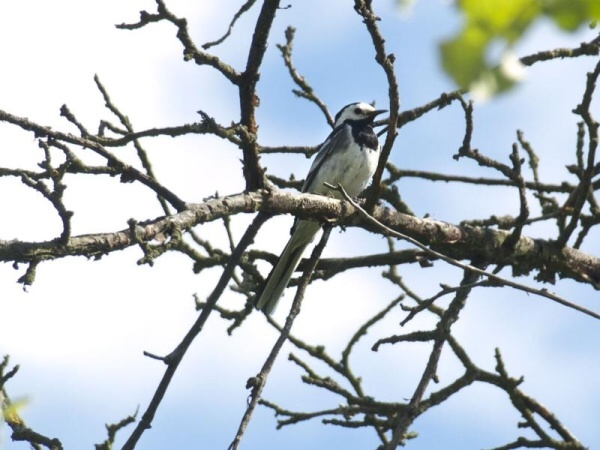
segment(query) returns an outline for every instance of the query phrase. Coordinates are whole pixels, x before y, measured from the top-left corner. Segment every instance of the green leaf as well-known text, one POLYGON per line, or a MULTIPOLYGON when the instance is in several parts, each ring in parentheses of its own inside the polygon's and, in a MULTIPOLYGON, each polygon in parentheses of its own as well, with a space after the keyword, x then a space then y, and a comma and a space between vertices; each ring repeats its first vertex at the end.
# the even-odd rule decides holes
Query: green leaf
POLYGON ((475 28, 465 28, 461 34, 450 40, 441 43, 440 47, 442 63, 444 69, 460 87, 468 87, 471 83, 475 81, 486 68, 484 57, 484 51, 489 42, 489 36, 475 28))
POLYGON ((544 2, 544 13, 550 17, 560 28, 566 31, 574 31, 587 23, 594 22, 600 19, 600 1, 596 0, 548 0, 544 2))
POLYGON ((549 17, 561 30, 574 31, 584 25, 600 21, 600 0, 459 0, 456 4, 464 16, 464 24, 462 30, 455 36, 440 43, 440 52, 443 69, 461 89, 485 92, 484 97, 512 88, 521 77, 514 75, 514 70, 509 70, 498 60, 490 60, 489 56, 491 45, 499 45, 502 57, 510 53, 513 46, 520 40, 533 23, 542 18, 549 17))
POLYGON ((466 17, 466 28, 471 29, 475 28, 486 34, 491 38, 503 38, 510 42, 516 41, 523 33, 540 12, 540 2, 536 0, 461 0, 458 4, 459 8, 462 9, 466 17))

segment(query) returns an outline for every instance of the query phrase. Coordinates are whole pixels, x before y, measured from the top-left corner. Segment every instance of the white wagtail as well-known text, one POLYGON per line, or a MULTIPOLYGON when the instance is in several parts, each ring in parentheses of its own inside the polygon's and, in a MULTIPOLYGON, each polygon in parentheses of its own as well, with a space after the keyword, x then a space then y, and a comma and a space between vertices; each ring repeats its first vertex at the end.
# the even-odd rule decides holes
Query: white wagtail
MULTIPOLYGON (((376 116, 387 111, 378 110, 366 103, 353 103, 344 107, 336 114, 334 128, 332 132, 321 146, 305 180, 302 191, 341 198, 342 195, 327 188, 324 183, 335 185, 340 184, 351 197, 357 196, 368 184, 376 169, 380 153, 380 148, 377 136, 372 127, 376 116)), ((292 230, 292 235, 273 269, 255 306, 268 314, 272 313, 298 264, 306 247, 311 243, 320 228, 320 223, 307 220, 297 220, 292 230)))

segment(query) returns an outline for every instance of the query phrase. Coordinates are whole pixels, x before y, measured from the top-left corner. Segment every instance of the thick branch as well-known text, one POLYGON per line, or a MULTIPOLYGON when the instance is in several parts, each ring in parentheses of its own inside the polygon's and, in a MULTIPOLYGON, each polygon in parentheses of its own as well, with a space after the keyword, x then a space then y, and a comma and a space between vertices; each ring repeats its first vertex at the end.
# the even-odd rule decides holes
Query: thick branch
MULTIPOLYGON (((84 235, 72 237, 64 244, 57 241, 38 242, 0 241, 0 261, 24 262, 50 260, 67 256, 79 256, 96 257, 154 239, 160 233, 168 235, 175 230, 188 230, 196 225, 236 214, 262 211, 277 214, 291 213, 303 218, 324 221, 333 221, 348 226, 358 226, 376 232, 381 232, 356 215, 356 210, 349 203, 317 195, 261 190, 254 192, 213 199, 201 204, 189 204, 185 210, 177 214, 144 222, 136 223, 134 227, 116 232, 84 235)), ((458 226, 429 219, 421 219, 377 206, 373 212, 373 217, 387 226, 410 236, 437 251, 458 260, 477 258, 491 264, 512 266, 516 276, 537 270, 544 274, 544 281, 549 273, 591 284, 596 289, 600 288, 600 258, 569 247, 561 247, 552 241, 521 236, 509 252, 502 246, 512 233, 508 231, 466 226, 458 226)))
POLYGON ((241 116, 240 121, 248 133, 242 134, 243 165, 244 177, 246 181, 246 190, 251 191, 263 187, 264 181, 263 176, 265 170, 259 166, 259 146, 256 139, 258 128, 255 115, 255 111, 260 102, 256 90, 256 86, 260 77, 259 72, 267 46, 267 41, 276 12, 279 7, 279 0, 265 0, 256 23, 245 70, 241 77, 239 85, 239 95, 241 116))

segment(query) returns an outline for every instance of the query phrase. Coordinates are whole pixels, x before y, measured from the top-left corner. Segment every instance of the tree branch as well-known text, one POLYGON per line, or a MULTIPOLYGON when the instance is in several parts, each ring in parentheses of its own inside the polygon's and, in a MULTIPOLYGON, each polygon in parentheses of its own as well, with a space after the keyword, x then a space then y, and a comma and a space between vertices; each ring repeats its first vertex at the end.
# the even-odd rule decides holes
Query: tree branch
POLYGON ((246 183, 246 191, 252 191, 264 187, 264 171, 259 162, 259 146, 257 142, 257 136, 258 128, 255 115, 255 110, 259 105, 260 101, 256 91, 256 87, 259 80, 259 69, 262 63, 267 47, 267 42, 276 12, 279 7, 280 0, 264 0, 255 28, 246 64, 246 68, 241 76, 239 85, 240 115, 240 122, 247 133, 242 134, 243 172, 246 183))
POLYGON ((216 286, 209 296, 197 319, 178 346, 168 355, 164 357, 158 357, 147 352, 144 355, 163 361, 167 367, 149 405, 138 424, 121 450, 133 450, 144 431, 150 428, 155 414, 163 399, 175 373, 191 344, 202 330, 215 306, 228 284, 239 261, 247 247, 252 244, 254 239, 260 228, 269 217, 269 214, 259 214, 245 232, 224 269, 216 286))
POLYGON ((377 23, 380 19, 375 13, 372 8, 372 2, 363 0, 355 0, 354 10, 361 16, 370 35, 375 51, 375 59, 382 68, 386 76, 388 85, 389 110, 388 129, 385 141, 382 147, 377 169, 373 177, 373 188, 369 197, 367 208, 368 211, 374 206, 381 193, 382 189, 381 181, 385 167, 391 153, 397 134, 397 126, 399 117, 400 105, 399 89, 397 79, 394 70, 395 55, 391 54, 387 54, 385 47, 385 41, 378 28, 377 23))
MULTIPOLYGON (((357 215, 357 210, 350 203, 317 195, 261 190, 255 192, 233 195, 209 200, 200 204, 188 204, 188 209, 173 215, 135 224, 134 230, 126 229, 110 233, 91 234, 71 237, 65 245, 55 241, 38 242, 0 241, 0 261, 29 262, 35 260, 50 260, 67 256, 100 257, 105 254, 132 246, 140 241, 147 242, 156 238, 160 233, 170 235, 174 229, 185 231, 199 224, 216 220, 231 215, 261 211, 274 214, 290 213, 302 218, 320 221, 334 221, 338 224, 348 226, 358 226, 380 234, 382 229, 357 215)), ((511 253, 499 252, 511 233, 507 231, 467 226, 459 226, 430 219, 421 219, 380 207, 375 207, 372 216, 386 226, 410 236, 433 249, 456 260, 469 259, 478 255, 491 264, 511 266, 516 274, 526 274, 533 270, 556 273, 564 278, 570 278, 590 284, 596 289, 600 289, 600 259, 594 256, 572 248, 559 246, 552 241, 520 236, 511 253)))

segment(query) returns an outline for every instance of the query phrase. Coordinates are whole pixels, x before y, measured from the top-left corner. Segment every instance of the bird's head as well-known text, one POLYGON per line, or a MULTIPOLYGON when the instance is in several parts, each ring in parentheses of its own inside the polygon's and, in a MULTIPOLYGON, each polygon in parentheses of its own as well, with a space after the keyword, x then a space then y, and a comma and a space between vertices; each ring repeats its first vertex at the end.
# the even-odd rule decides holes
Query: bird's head
POLYGON ((364 121, 368 123, 372 123, 376 116, 387 111, 385 110, 377 110, 370 104, 362 102, 358 102, 356 103, 352 103, 342 108, 335 116, 335 127, 340 125, 349 120, 354 121, 364 121))

